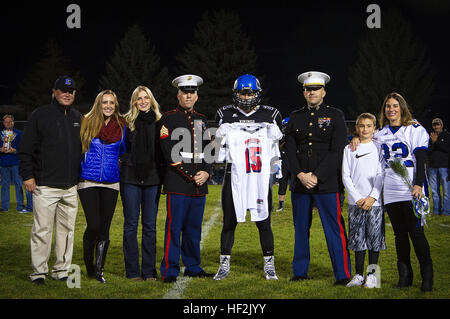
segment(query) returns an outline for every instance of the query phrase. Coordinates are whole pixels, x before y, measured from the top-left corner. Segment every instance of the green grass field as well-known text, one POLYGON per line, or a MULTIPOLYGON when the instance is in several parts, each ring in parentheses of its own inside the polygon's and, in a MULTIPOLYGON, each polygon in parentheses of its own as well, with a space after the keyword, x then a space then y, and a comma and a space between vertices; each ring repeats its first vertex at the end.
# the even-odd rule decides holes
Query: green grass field
MULTIPOLYGON (((263 276, 263 262, 257 229, 253 222, 238 224, 231 262, 231 275, 225 280, 217 282, 209 278, 185 280, 181 276, 176 284, 166 284, 161 281, 132 282, 125 278, 122 244, 123 216, 120 195, 112 224, 110 235, 111 242, 105 266, 105 276, 107 283, 103 285, 86 277, 82 254, 82 237, 85 227, 85 219, 81 206, 77 218, 73 259, 73 263, 82 267, 81 288, 68 288, 64 282, 54 281, 48 277, 44 286, 36 286, 31 283, 28 277, 32 271, 30 263, 30 232, 33 221, 33 214, 20 214, 15 211, 15 203, 12 202, 10 212, 0 213, 0 274, 1 278, 0 295, 1 299, 138 299, 163 299, 169 293, 179 293, 178 298, 191 299, 380 299, 450 299, 450 248, 450 217, 432 216, 425 231, 430 244, 435 274, 433 293, 424 293, 420 291, 421 278, 418 263, 413 250, 411 253, 415 279, 412 287, 405 289, 394 288, 397 281, 396 259, 393 232, 386 214, 386 241, 388 248, 380 254, 379 265, 381 269, 381 289, 333 287, 334 277, 318 212, 314 210, 311 234, 311 260, 309 274, 310 280, 299 282, 291 282, 294 238, 294 230, 292 220, 292 209, 288 192, 285 211, 273 213, 272 224, 275 241, 275 263, 279 281, 266 281, 263 276)), ((204 220, 204 226, 212 218, 216 218, 202 244, 202 266, 208 272, 215 273, 218 267, 222 213, 220 207, 220 186, 210 186, 204 220)), ((165 196, 162 196, 157 221, 157 269, 162 258, 165 220, 165 196)), ((347 204, 344 203, 344 215, 347 230, 347 204)), ((54 257, 52 252, 48 267, 52 267, 54 257)), ((274 204, 278 206, 278 200, 274 195, 274 204)), ((11 188, 11 196, 14 201, 14 190, 11 188)), ((351 252, 352 266, 354 262, 353 252, 351 252)), ((273 192, 277 195, 277 185, 273 192)))

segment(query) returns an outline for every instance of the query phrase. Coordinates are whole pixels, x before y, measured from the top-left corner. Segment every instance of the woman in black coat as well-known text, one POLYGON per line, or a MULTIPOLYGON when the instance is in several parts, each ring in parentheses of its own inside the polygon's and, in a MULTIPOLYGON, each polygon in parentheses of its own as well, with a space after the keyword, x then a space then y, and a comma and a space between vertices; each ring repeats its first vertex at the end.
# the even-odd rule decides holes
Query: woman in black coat
POLYGON ((161 117, 159 106, 150 89, 144 86, 138 86, 134 91, 131 98, 129 111, 124 115, 127 125, 126 153, 122 156, 121 161, 120 189, 123 207, 124 221, 123 248, 127 278, 138 281, 156 279, 157 275, 155 266, 156 250, 156 220, 160 193, 161 173, 157 158, 158 154, 157 148, 156 123, 161 117), (137 233, 140 214, 142 221, 142 239, 141 243, 142 257, 142 264, 139 268, 139 251, 137 233))

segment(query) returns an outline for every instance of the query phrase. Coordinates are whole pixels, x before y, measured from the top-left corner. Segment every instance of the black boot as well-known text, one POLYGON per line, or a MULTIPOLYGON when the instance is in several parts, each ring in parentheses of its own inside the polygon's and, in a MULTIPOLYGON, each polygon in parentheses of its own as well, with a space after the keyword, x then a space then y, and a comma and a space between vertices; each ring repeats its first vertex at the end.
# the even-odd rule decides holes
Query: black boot
POLYGON ((411 286, 413 281, 413 273, 411 265, 403 262, 397 262, 398 271, 399 275, 399 280, 397 286, 398 288, 407 287, 411 286))
POLYGON ((93 278, 95 277, 94 255, 94 254, 96 243, 96 241, 91 241, 84 237, 83 240, 83 253, 84 261, 86 266, 87 274, 88 277, 93 278))
POLYGON ((421 289, 423 292, 427 292, 432 291, 433 281, 433 266, 431 263, 423 266, 421 264, 421 268, 422 282, 421 289))
POLYGON ((98 281, 102 283, 106 283, 106 281, 103 276, 104 265, 105 263, 106 255, 109 245, 110 240, 102 240, 97 243, 96 250, 96 274, 95 276, 98 281))

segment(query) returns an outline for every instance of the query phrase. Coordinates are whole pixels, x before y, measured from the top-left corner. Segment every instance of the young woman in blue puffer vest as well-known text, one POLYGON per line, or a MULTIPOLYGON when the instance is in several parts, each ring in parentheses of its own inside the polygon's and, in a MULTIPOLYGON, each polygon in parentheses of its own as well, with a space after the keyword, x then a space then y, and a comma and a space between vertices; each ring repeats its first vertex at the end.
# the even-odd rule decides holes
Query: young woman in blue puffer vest
POLYGON ((125 121, 119 113, 118 101, 115 93, 110 90, 104 90, 98 94, 91 110, 83 118, 80 131, 83 155, 81 163, 80 181, 78 185, 78 193, 85 214, 87 226, 83 238, 84 259, 88 276, 95 277, 100 283, 105 283, 103 272, 107 250, 109 245, 109 231, 116 205, 120 186, 119 158, 125 151, 125 121))

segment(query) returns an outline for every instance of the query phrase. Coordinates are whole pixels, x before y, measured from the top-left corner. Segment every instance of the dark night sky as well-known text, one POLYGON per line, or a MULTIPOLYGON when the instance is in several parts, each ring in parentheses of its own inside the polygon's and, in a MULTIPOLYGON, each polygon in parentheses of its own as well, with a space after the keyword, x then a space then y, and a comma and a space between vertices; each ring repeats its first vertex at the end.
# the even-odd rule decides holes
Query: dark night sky
MULTIPOLYGON (((449 124, 450 84, 448 77, 450 53, 448 47, 450 8, 449 1, 363 1, 309 1, 305 3, 297 1, 295 7, 289 6, 270 7, 256 6, 259 2, 253 1, 243 7, 228 7, 239 14, 244 32, 249 35, 258 55, 258 73, 264 76, 263 88, 269 92, 271 105, 280 108, 284 116, 304 102, 296 77, 302 72, 316 70, 328 73, 333 79, 327 87, 327 102, 332 106, 355 105, 353 93, 347 79, 349 67, 355 62, 358 42, 367 30, 366 19, 370 15, 366 11, 367 4, 376 3, 383 9, 394 6, 401 8, 404 14, 413 24, 414 32, 426 45, 437 76, 436 81, 438 85, 433 95, 432 113, 438 112, 449 124)), ((87 2, 74 0, 70 2, 56 2, 28 4, 17 3, 9 5, 0 11, 0 26, 2 43, 0 67, 0 105, 10 103, 11 95, 42 54, 42 48, 47 39, 55 38, 71 61, 73 67, 81 72, 86 81, 84 96, 94 99, 97 90, 99 77, 104 73, 105 64, 117 43, 131 24, 137 23, 141 26, 174 78, 174 56, 181 52, 185 44, 193 38, 194 29, 206 8, 178 6, 178 2, 171 2, 172 7, 153 7, 153 2, 87 2), (67 29, 66 24, 66 9, 69 3, 78 3, 81 8, 81 29, 67 29)), ((225 83, 231 88, 233 83, 225 83)))

